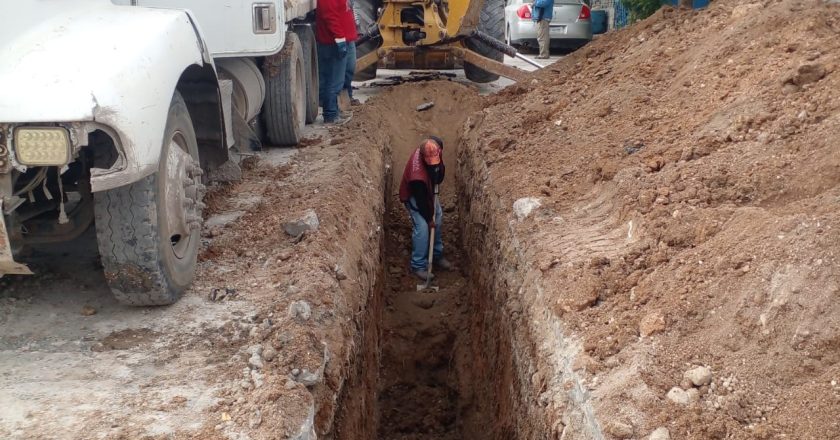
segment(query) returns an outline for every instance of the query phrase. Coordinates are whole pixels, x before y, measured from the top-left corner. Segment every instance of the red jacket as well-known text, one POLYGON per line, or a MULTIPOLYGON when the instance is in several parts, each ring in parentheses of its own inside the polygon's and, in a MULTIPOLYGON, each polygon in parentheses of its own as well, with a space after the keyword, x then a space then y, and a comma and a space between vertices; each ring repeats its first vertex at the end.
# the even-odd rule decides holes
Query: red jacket
MULTIPOLYGON (((427 221, 431 221, 434 214, 434 192, 432 179, 421 156, 420 148, 417 148, 411 156, 406 164, 399 188, 399 198, 404 203, 408 202, 413 195, 418 205, 417 209, 427 221)), ((442 159, 440 165, 441 181, 445 171, 445 169, 442 159)))
POLYGON ((323 44, 335 44, 335 38, 345 38, 348 43, 357 40, 358 36, 355 23, 355 19, 353 11, 348 0, 318 0, 316 10, 315 32, 316 42, 323 44))

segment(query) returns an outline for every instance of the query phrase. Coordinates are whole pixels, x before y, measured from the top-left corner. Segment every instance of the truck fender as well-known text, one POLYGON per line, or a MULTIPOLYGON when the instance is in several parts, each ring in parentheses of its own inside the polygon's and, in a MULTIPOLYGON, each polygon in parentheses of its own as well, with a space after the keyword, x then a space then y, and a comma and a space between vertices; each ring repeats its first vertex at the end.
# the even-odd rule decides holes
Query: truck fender
POLYGON ((226 159, 225 127, 216 71, 198 27, 184 10, 121 6, 106 2, 50 2, 50 8, 44 8, 41 2, 13 2, 15 6, 0 4, 0 12, 16 18, 0 28, 1 54, 4 61, 0 66, 0 82, 15 86, 0 88, 0 120, 4 123, 79 123, 92 122, 109 128, 120 157, 109 169, 93 168, 91 181, 93 192, 102 191, 133 183, 157 171, 169 106, 176 88, 183 94, 195 121, 208 121, 195 128, 209 167, 226 159))

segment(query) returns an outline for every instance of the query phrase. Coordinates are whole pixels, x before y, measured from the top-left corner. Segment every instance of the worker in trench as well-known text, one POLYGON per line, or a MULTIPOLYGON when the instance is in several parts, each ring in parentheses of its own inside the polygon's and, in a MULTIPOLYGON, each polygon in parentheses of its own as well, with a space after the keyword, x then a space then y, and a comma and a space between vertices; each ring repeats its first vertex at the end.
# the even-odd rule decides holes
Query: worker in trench
POLYGON ((410 264, 411 271, 419 278, 425 281, 429 275, 427 269, 430 239, 429 235, 431 222, 435 221, 433 253, 433 262, 436 267, 445 270, 450 270, 453 266, 443 255, 443 247, 441 227, 442 219, 442 210, 439 202, 435 196, 435 190, 443 181, 445 173, 445 167, 442 158, 443 140, 436 136, 428 136, 413 153, 406 164, 400 185, 399 194, 400 199, 407 208, 413 226, 412 237, 412 250, 410 264))

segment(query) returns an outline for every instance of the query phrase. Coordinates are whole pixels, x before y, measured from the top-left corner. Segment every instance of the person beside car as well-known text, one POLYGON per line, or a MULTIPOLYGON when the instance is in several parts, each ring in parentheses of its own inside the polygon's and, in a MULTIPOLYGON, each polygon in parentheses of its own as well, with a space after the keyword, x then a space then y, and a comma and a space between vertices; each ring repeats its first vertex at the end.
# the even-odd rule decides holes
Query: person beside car
POLYGON ((535 58, 542 59, 548 59, 550 55, 549 49, 550 43, 550 23, 553 17, 554 0, 534 0, 532 11, 532 16, 537 28, 537 39, 539 47, 539 55, 535 58))

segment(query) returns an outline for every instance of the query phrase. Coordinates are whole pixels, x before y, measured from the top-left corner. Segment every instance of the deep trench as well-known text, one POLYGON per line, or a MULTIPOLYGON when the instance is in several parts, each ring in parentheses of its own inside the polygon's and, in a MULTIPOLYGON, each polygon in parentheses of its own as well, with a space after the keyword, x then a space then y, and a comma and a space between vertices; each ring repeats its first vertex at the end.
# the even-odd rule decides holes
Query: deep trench
POLYGON ((382 148, 386 163, 384 233, 380 246, 382 266, 378 282, 364 315, 362 347, 340 401, 336 439, 424 440, 429 439, 511 439, 520 437, 515 428, 516 408, 522 405, 516 391, 519 387, 514 374, 510 323, 489 288, 488 279, 479 267, 472 267, 464 247, 462 218, 465 208, 460 201, 464 176, 456 176, 458 151, 461 147, 460 131, 469 114, 481 107, 475 96, 466 98, 450 91, 438 91, 430 87, 427 94, 420 92, 389 104, 385 126, 409 128, 391 132, 390 144, 382 148), (418 280, 409 270, 411 228, 408 213, 397 197, 398 185, 406 159, 427 134, 438 134, 445 139, 444 158, 447 168, 442 190, 444 255, 456 265, 453 271, 435 271, 438 293, 417 292, 418 280), (414 107, 427 100, 437 101, 434 109, 418 117, 414 107))

